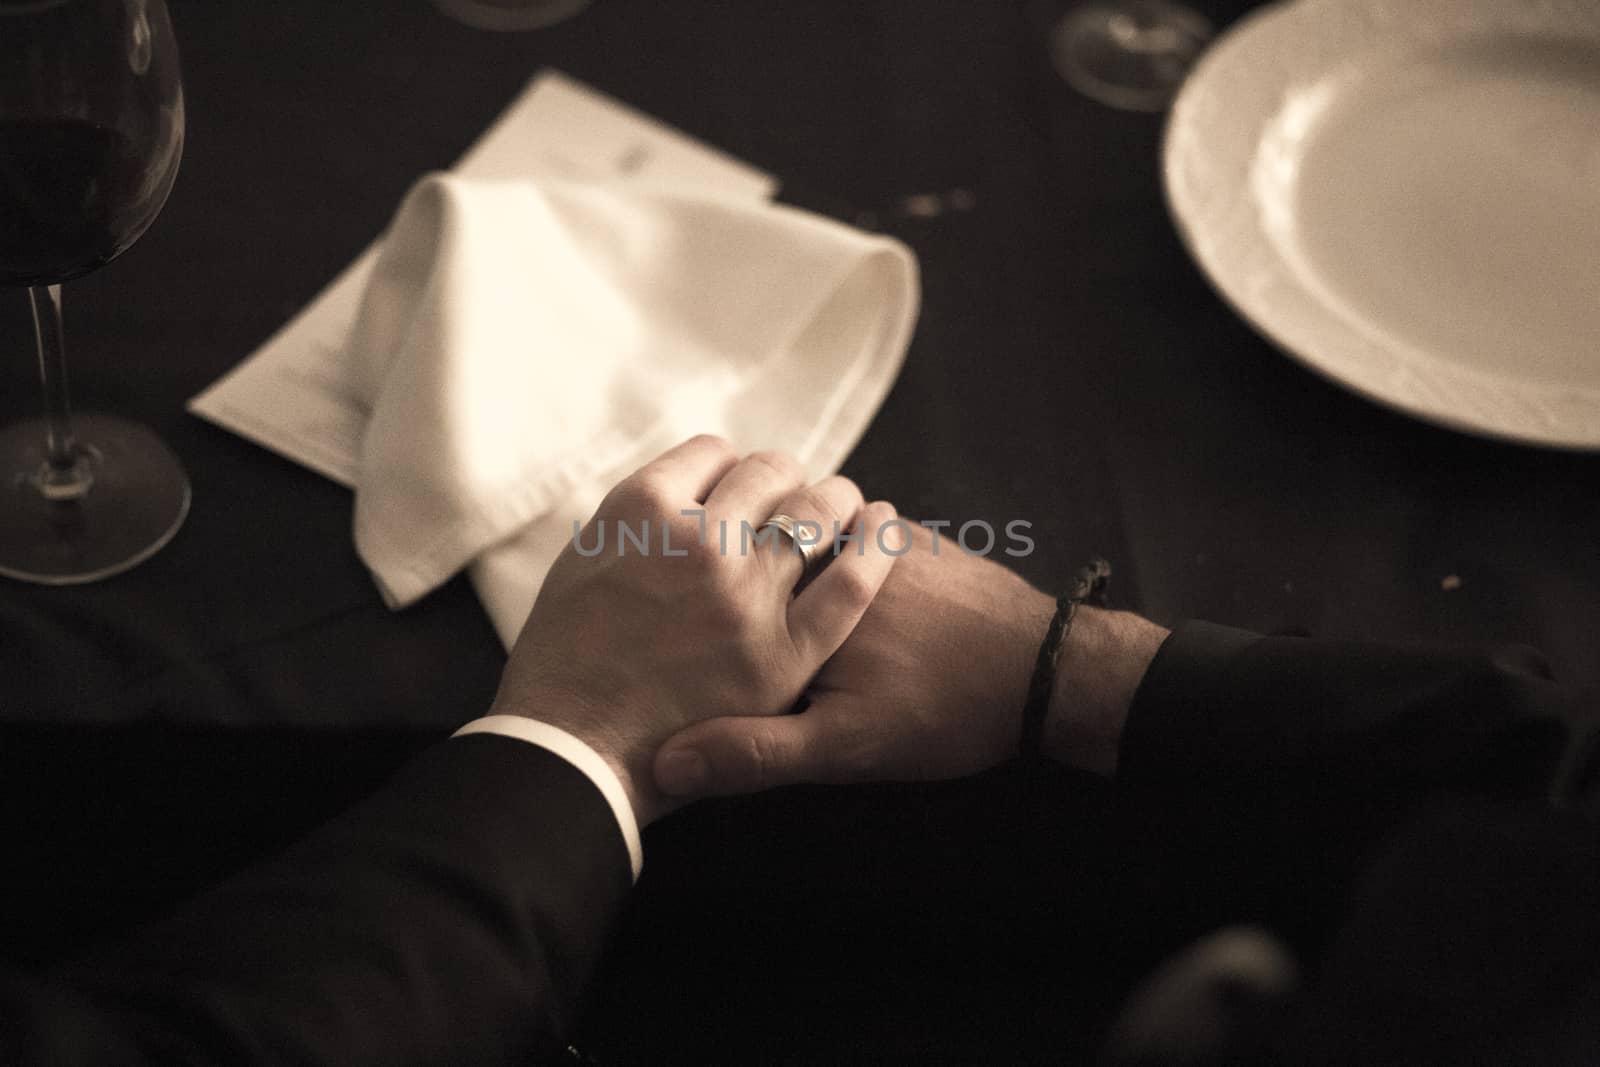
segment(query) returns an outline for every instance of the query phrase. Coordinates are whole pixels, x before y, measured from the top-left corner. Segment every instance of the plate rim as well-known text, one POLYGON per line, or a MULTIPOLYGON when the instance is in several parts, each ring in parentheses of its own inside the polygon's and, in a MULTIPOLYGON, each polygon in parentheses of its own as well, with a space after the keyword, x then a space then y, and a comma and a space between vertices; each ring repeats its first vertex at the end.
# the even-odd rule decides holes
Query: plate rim
MULTIPOLYGON (((1281 311, 1251 295, 1254 286, 1216 250, 1217 212, 1207 210, 1189 168, 1213 97, 1226 98, 1228 80, 1281 34, 1314 41, 1318 22, 1345 30, 1364 22, 1369 27, 1359 39, 1375 48, 1390 43, 1377 32, 1403 22, 1413 34, 1407 44, 1432 36, 1443 42, 1460 40, 1463 33, 1511 33, 1519 23, 1547 35, 1562 17, 1578 23, 1600 45, 1600 9, 1576 0, 1535 0, 1508 8, 1492 0, 1280 0, 1247 13, 1215 41, 1190 73, 1168 113, 1162 136, 1162 187, 1167 210, 1188 253, 1224 304, 1274 347, 1320 377, 1377 404, 1449 430, 1502 441, 1563 451, 1600 452, 1600 386, 1541 382, 1473 367, 1420 351, 1405 351, 1364 335, 1300 279, 1290 288, 1336 329, 1309 343, 1281 311), (1455 19, 1423 24, 1423 20, 1442 11, 1455 19), (1492 391, 1494 401, 1462 404, 1492 391)), ((1271 101, 1248 116, 1243 139, 1250 150, 1227 162, 1239 188, 1235 210, 1246 211, 1251 225, 1238 228, 1245 238, 1256 237, 1257 260, 1273 264, 1277 284, 1296 277, 1262 227, 1247 183, 1263 136, 1281 113, 1290 88, 1314 86, 1338 71, 1325 62, 1295 65, 1310 75, 1296 76, 1285 63, 1242 80, 1269 84, 1271 101)), ((1367 53, 1345 51, 1345 60, 1367 53)))

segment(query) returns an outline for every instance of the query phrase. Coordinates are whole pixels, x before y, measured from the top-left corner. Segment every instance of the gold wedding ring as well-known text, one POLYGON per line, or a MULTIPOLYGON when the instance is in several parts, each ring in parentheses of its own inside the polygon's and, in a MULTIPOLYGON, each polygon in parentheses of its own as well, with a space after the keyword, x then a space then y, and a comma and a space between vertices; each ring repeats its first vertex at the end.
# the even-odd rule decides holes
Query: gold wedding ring
POLYGON ((758 533, 762 533, 769 529, 776 529, 788 538, 798 551, 802 559, 805 573, 810 573, 818 564, 823 555, 823 548, 820 523, 805 523, 804 527, 817 529, 817 537, 814 542, 798 536, 803 526, 802 521, 785 513, 776 513, 761 524, 758 533))

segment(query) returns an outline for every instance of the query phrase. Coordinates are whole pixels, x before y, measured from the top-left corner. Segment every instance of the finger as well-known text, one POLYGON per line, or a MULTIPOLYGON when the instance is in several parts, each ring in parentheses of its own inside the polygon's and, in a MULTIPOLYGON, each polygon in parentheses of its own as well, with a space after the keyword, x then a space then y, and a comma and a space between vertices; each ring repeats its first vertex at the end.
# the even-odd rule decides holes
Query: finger
POLYGON ((796 542, 774 528, 765 532, 753 543, 776 583, 786 590, 793 589, 802 576, 806 565, 800 542, 816 546, 815 551, 824 554, 818 565, 832 553, 836 535, 842 529, 847 529, 863 506, 862 493, 853 481, 840 476, 832 476, 812 485, 792 491, 774 503, 772 514, 787 514, 798 522, 796 542))
POLYGON ((766 451, 751 454, 729 469, 705 499, 707 511, 711 516, 735 524, 745 520, 755 528, 772 514, 777 501, 787 493, 804 484, 804 472, 798 461, 786 453, 766 451))
POLYGON ((683 798, 743 794, 795 783, 857 781, 867 777, 846 723, 851 722, 842 695, 829 693, 820 697, 804 714, 772 717, 729 717, 707 720, 685 729, 668 740, 656 754, 654 772, 657 788, 667 795, 683 798))
POLYGON ((790 603, 788 615, 790 638, 808 670, 816 670, 842 645, 876 597, 897 559, 910 545, 905 523, 898 519, 893 505, 879 500, 862 508, 852 529, 853 541, 840 540, 838 554, 790 603))
POLYGON ((711 491, 738 461, 737 453, 728 441, 715 435, 703 434, 688 439, 643 466, 628 479, 650 486, 669 500, 704 502, 711 491))

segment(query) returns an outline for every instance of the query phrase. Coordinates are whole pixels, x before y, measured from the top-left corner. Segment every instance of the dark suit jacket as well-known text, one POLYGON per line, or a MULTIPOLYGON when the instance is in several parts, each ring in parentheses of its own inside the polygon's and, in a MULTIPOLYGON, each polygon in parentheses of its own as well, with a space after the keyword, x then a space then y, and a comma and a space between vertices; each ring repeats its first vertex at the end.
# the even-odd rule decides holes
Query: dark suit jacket
POLYGON ((1303 993, 1244 1034, 1220 1063, 1600 1063, 1600 840, 1593 819, 1600 811, 1600 693, 1554 684, 1539 656, 1528 649, 1410 648, 1260 636, 1190 623, 1163 647, 1135 703, 1123 742, 1119 789, 1149 835, 1147 874, 1185 873, 1165 898, 1191 909, 1184 933, 1166 932, 1171 941, 1246 913, 1264 921, 1298 950, 1309 974, 1303 993))
POLYGON ((477 735, 439 744, 412 763, 381 791, 272 861, 235 878, 131 939, 38 977, 10 977, 0 988, 0 1064, 285 1063, 371 1064, 532 1062, 553 1055, 632 881, 629 860, 611 809, 587 778, 559 758, 519 740, 477 735))
MULTIPOLYGON (((1129 718, 1118 787, 1149 839, 1128 841, 1136 874, 1142 856, 1198 856, 1179 892, 1194 930, 1227 919, 1250 894, 1271 895, 1287 922, 1314 917, 1286 936, 1322 963, 1307 994, 1248 1040, 1250 1056, 1366 1063, 1394 1049, 1438 1054, 1571 1047, 1592 1017, 1600 936, 1595 839, 1579 810, 1593 794, 1592 695, 1555 686, 1528 652, 1394 648, 1263 637, 1196 623, 1179 629, 1154 662, 1129 718)), ((0 1063, 520 1062, 560 1054, 583 987, 630 887, 628 857, 608 806, 593 785, 563 761, 521 741, 476 735, 434 746, 367 801, 270 862, 238 876, 128 939, 43 972, 0 979, 0 1063)))

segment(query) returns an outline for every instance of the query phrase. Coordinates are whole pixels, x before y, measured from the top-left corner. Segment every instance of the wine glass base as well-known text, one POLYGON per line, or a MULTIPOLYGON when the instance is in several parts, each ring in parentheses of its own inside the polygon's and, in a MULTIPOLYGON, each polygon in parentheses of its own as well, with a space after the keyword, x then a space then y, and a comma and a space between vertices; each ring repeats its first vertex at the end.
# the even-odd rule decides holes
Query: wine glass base
POLYGON ((434 4, 439 10, 460 22, 475 28, 496 31, 521 31, 541 28, 573 17, 589 5, 590 0, 434 0, 434 4))
POLYGON ((1206 17, 1183 5, 1162 0, 1119 0, 1081 6, 1062 19, 1053 34, 1052 53, 1058 71, 1074 88, 1097 101, 1124 110, 1158 112, 1165 109, 1214 32, 1206 17))
POLYGON ((49 500, 39 489, 38 476, 46 461, 46 423, 42 418, 0 428, 0 575, 34 583, 59 586, 93 582, 124 572, 152 556, 173 538, 189 511, 191 492, 187 476, 174 453, 148 429, 136 423, 108 416, 74 416, 74 431, 94 479, 89 491, 74 500, 49 500))

